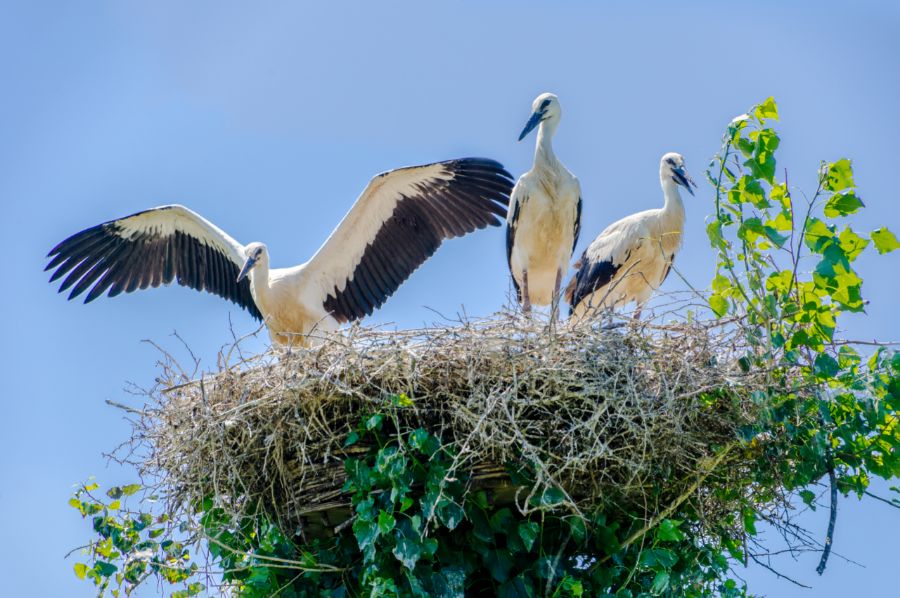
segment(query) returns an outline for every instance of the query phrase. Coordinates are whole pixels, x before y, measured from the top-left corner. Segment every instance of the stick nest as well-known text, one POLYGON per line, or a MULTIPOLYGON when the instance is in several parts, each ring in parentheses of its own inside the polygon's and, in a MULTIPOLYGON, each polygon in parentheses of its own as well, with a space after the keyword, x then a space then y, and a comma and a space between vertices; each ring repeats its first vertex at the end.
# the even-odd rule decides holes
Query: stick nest
MULTIPOLYGON (((765 383, 760 374, 745 374, 736 362, 746 349, 739 327, 716 321, 660 325, 647 322, 565 326, 551 333, 545 324, 502 313, 489 319, 397 332, 356 326, 312 349, 274 351, 248 359, 222 358, 221 362, 238 361, 190 382, 173 362, 165 362, 158 391, 135 423, 142 471, 159 479, 170 501, 184 506, 212 495, 236 510, 262 507, 278 522, 312 535, 328 534, 349 517, 349 498, 340 490, 346 479, 342 460, 361 447, 344 448, 345 439, 365 415, 380 412, 395 417, 404 429, 426 428, 454 450, 459 472, 472 472, 471 485, 486 488, 495 500, 514 501, 525 512, 534 502, 526 499, 551 484, 564 490, 569 507, 578 510, 614 505, 652 515, 685 489, 700 498, 705 467, 737 439, 737 430, 753 416, 751 392, 765 383), (510 484, 509 468, 526 468, 538 482, 526 488, 510 484)), ((707 510, 717 508, 712 492, 706 493, 707 510)), ((726 467, 741 467, 731 458, 726 467)))

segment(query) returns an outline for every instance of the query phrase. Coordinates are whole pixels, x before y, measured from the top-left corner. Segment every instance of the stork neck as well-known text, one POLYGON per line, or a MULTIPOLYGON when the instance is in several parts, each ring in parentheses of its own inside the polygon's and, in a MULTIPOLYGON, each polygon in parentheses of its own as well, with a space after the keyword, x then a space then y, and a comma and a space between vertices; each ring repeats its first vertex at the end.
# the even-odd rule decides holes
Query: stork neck
POLYGON ((555 168, 559 163, 553 150, 552 143, 552 139, 555 133, 557 126, 557 122, 548 120, 540 123, 538 130, 534 161, 535 165, 551 169, 555 168))
POLYGON ((250 274, 251 287, 261 311, 265 310, 264 304, 266 303, 271 289, 270 284, 270 275, 268 259, 265 257, 260 259, 250 274))
POLYGON ((665 214, 679 215, 684 216, 684 205, 677 185, 670 177, 662 181, 662 187, 665 201, 662 209, 665 214))

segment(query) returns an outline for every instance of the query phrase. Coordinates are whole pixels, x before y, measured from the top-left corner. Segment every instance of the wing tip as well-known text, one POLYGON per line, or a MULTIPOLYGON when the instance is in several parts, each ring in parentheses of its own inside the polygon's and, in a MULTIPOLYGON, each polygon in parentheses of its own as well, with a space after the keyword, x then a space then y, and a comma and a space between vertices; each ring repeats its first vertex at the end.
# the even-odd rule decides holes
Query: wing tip
POLYGON ((474 170, 485 170, 492 174, 498 175, 512 183, 514 179, 511 173, 505 169, 502 163, 494 159, 482 157, 465 157, 442 162, 441 164, 450 167, 454 174, 458 170, 462 170, 466 168, 470 168, 474 170))

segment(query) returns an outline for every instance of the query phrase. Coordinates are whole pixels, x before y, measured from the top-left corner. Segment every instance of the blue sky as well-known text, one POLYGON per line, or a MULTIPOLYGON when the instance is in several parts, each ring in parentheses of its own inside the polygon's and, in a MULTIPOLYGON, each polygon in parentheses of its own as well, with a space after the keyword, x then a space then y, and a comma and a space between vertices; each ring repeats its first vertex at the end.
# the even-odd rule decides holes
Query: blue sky
MULTIPOLYGON (((108 484, 134 480, 101 457, 128 435, 128 424, 103 399, 135 402, 123 389, 127 382, 151 386, 157 355, 144 338, 179 352, 175 330, 207 364, 229 339, 229 316, 239 334, 255 328, 250 318, 226 302, 185 289, 168 288, 83 305, 65 302, 46 281, 43 256, 58 240, 87 226, 162 203, 181 202, 195 209, 243 242, 266 241, 275 266, 299 264, 314 252, 373 174, 393 167, 467 155, 492 156, 518 175, 529 167, 534 141, 515 142, 537 93, 555 91, 564 113, 555 144, 558 156, 581 180, 585 200, 581 250, 606 224, 632 211, 659 205, 658 160, 665 151, 680 151, 698 182, 728 120, 757 101, 774 94, 782 113, 780 165, 789 167, 791 183, 810 190, 819 161, 851 156, 866 209, 858 226, 865 230, 884 225, 899 229, 896 184, 897 99, 900 95, 900 6, 889 2, 732 3, 718 2, 557 2, 266 2, 6 2, 0 3, 0 174, 1 231, 5 244, 0 360, 4 415, 0 422, 0 510, 5 516, 0 561, 7 595, 91 596, 90 585, 76 580, 63 554, 88 538, 89 529, 66 504, 72 485, 92 474, 108 484)), ((435 320, 435 312, 489 314, 502 304, 509 287, 500 228, 446 244, 370 321, 411 326, 435 320)), ((900 513, 874 501, 843 501, 836 529, 835 550, 865 565, 864 569, 833 558, 823 578, 815 575, 816 555, 780 564, 791 575, 816 587, 806 593, 754 567, 744 572, 753 590, 773 596, 876 595, 896 578, 900 513)), ((870 305, 867 316, 849 320, 849 337, 900 340, 898 254, 860 262, 870 305)), ((687 200, 688 225, 678 266, 695 286, 706 287, 714 261, 702 230, 712 201, 708 186, 687 200)), ((804 519, 815 533, 824 536, 825 512, 804 519)), ((669 290, 684 285, 671 277, 669 290)))

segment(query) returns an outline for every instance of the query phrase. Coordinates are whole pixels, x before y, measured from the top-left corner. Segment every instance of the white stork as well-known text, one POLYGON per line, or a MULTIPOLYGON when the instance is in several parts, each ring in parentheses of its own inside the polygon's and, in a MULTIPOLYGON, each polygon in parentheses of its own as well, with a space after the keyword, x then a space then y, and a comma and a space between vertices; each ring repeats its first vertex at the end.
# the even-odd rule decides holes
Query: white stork
POLYGON ((692 194, 696 185, 685 169, 683 157, 677 153, 667 153, 661 159, 659 176, 665 200, 662 209, 651 209, 627 216, 607 227, 589 246, 575 265, 576 273, 567 286, 565 299, 569 303, 571 316, 580 318, 594 310, 619 307, 633 300, 637 305, 635 317, 639 317, 642 306, 666 278, 681 243, 685 213, 678 186, 682 186, 692 194))
POLYGON ((89 228, 66 239, 49 252, 46 270, 55 269, 51 282, 69 273, 58 291, 72 287, 69 300, 88 290, 86 304, 109 290, 108 296, 172 283, 210 292, 238 304, 267 325, 272 341, 278 344, 309 344, 306 336, 314 330, 329 331, 373 312, 447 239, 500 224, 512 185, 512 176, 498 163, 488 159, 468 158, 394 170, 375 176, 331 235, 308 262, 291 268, 270 269, 267 247, 261 243, 242 244, 193 211, 178 205, 161 206, 89 228))
POLYGON ((581 202, 580 183, 555 156, 552 146, 552 139, 561 118, 561 109, 557 96, 549 92, 538 96, 533 103, 531 116, 519 137, 520 142, 533 128, 538 127, 536 147, 532 169, 521 176, 513 189, 507 219, 507 258, 514 285, 524 310, 527 314, 533 305, 552 305, 551 313, 554 320, 557 313, 562 276, 566 272, 580 232, 581 202))

